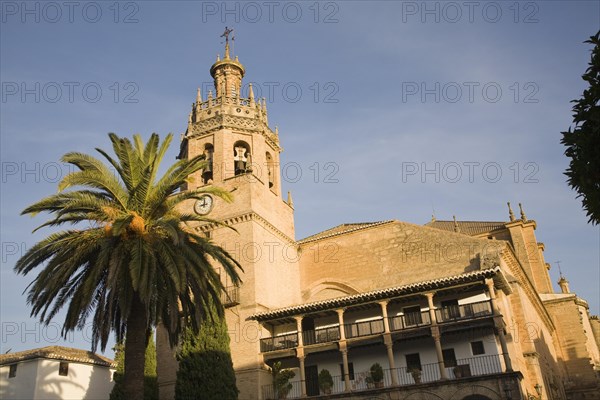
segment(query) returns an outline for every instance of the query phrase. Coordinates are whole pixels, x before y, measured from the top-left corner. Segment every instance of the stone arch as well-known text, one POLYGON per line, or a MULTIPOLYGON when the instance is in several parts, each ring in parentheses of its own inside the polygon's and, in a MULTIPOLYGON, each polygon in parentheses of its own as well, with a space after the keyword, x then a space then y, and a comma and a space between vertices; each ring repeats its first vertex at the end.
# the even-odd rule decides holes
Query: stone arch
POLYGON ((486 386, 473 384, 473 385, 464 386, 454 393, 450 400, 501 400, 500 394, 494 390, 486 386))
POLYGON ((327 298, 332 298, 356 294, 361 293, 358 289, 343 282, 331 280, 332 279, 324 279, 317 281, 306 291, 304 296, 305 300, 323 300, 327 298))
POLYGON ((424 391, 419 391, 411 394, 406 397, 405 400, 444 400, 443 398, 433 393, 424 391))
POLYGON ((366 400, 388 400, 389 398, 389 396, 385 396, 387 397, 370 397, 363 399, 366 400))
POLYGON ((203 153, 207 162, 206 166, 202 172, 202 179, 204 184, 212 183, 213 177, 213 163, 214 147, 212 143, 205 143, 203 147, 203 153))
POLYGON ((275 184, 275 166, 273 157, 272 157, 270 152, 267 151, 265 155, 266 157, 266 163, 268 178, 268 184, 269 188, 273 188, 275 184))
POLYGON ((251 149, 248 143, 242 140, 239 140, 234 143, 233 149, 234 159, 234 175, 240 175, 251 171, 251 166, 252 162, 251 157, 251 149))

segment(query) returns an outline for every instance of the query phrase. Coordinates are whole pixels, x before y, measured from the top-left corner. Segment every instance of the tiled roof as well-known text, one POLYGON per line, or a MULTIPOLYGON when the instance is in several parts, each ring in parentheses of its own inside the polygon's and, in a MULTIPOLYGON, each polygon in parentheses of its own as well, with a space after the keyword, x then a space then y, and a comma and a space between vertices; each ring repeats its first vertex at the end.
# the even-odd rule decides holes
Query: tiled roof
POLYGON ((67 361, 92 364, 109 367, 116 367, 115 361, 103 356, 85 350, 59 346, 50 346, 18 352, 0 355, 0 365, 4 365, 22 361, 40 358, 50 359, 54 359, 62 361, 67 361))
POLYGON ((393 220, 388 220, 386 221, 369 222, 361 223, 350 223, 342 224, 337 226, 318 233, 307 237, 298 241, 297 243, 301 244, 340 235, 353 232, 364 229, 385 224, 393 222, 393 220))
MULTIPOLYGON (((504 228, 507 222, 493 221, 456 221, 461 233, 473 236, 504 228)), ((435 220, 424 225, 436 229, 455 232, 455 228, 454 221, 439 221, 435 220)))
POLYGON ((453 276, 388 288, 346 296, 271 310, 252 315, 249 319, 262 321, 293 316, 310 312, 315 312, 354 305, 367 303, 419 292, 424 290, 428 290, 468 282, 473 282, 486 278, 496 277, 500 287, 508 287, 508 283, 501 271, 499 266, 490 269, 480 270, 453 276))

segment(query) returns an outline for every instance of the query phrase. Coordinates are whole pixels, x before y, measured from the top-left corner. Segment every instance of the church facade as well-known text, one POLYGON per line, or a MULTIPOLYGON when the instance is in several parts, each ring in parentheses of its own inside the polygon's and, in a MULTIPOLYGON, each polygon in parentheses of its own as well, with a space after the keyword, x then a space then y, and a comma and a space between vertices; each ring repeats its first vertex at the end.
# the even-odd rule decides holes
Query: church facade
MULTIPOLYGON (((589 314, 587 302, 570 292, 566 278, 560 280, 561 293, 554 292, 544 255, 544 245, 536 240, 536 221, 528 219, 521 208, 519 219, 509 207, 508 221, 432 221, 422 226, 399 221, 344 224, 298 241, 294 232, 294 206, 290 195, 282 194, 279 164, 282 151, 277 130, 270 129, 265 100, 255 98, 250 86, 247 98, 240 95, 245 68, 231 53, 227 40, 224 57, 210 67, 216 91, 203 98, 199 90, 191 111, 179 158, 205 155, 210 165, 190 178, 187 190, 213 185, 230 191, 235 199, 230 204, 208 194, 188 207, 227 226, 206 223, 195 228, 235 255, 243 266, 242 285, 238 288, 223 280, 227 289, 223 296, 240 399, 268 399, 316 397, 363 399, 424 399, 489 400, 530 399, 600 399, 600 322, 589 314), (284 381, 275 384, 270 370, 274 366, 293 371, 284 381)), ((156 330, 160 399, 173 399, 177 364, 164 332, 156 330)))

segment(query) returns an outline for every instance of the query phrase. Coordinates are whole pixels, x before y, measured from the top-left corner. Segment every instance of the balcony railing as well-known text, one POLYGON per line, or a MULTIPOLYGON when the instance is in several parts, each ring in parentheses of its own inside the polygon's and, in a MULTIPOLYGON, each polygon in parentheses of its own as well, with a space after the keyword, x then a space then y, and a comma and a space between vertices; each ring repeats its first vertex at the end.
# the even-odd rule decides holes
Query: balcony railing
POLYGON ((302 332, 304 345, 309 345, 325 343, 333 342, 339 340, 340 340, 340 333, 339 326, 333 326, 335 327, 319 328, 312 330, 307 330, 302 332))
POLYGON ((346 338, 352 338, 371 335, 380 334, 384 332, 384 323, 382 318, 378 320, 366 321, 347 324, 344 325, 345 333, 346 338))
POLYGON ((230 286, 225 288, 223 292, 221 292, 221 301, 224 307, 231 307, 239 304, 239 288, 235 286, 230 286))
POLYGON ((499 356, 494 355, 490 355, 486 356, 482 356, 455 360, 457 365, 446 368, 448 377, 453 378, 460 378, 498 373, 502 373, 502 367, 499 356))
MULTIPOLYGON (((493 314, 490 300, 468 304, 445 307, 434 311, 438 323, 444 323, 494 315, 493 314)), ((432 325, 430 311, 421 311, 388 318, 390 330, 392 332, 432 325)), ((348 339, 380 334, 384 333, 384 319, 344 324, 343 326, 345 335, 348 339)), ((339 325, 325 328, 319 328, 312 330, 302 331, 303 345, 311 345, 335 342, 341 338, 339 325)), ((298 347, 298 335, 293 334, 271 338, 261 339, 261 352, 298 347)), ((228 287, 223 301, 225 306, 239 305, 239 293, 237 287, 228 287)))
MULTIPOLYGON (((383 381, 375 383, 369 379, 370 371, 355 373, 350 381, 350 391, 357 392, 381 388, 394 387, 394 376, 398 386, 408 386, 423 383, 441 381, 439 363, 430 363, 410 368, 404 367, 384 370, 383 381)), ((446 367, 447 377, 451 380, 464 378, 468 377, 502 373, 500 355, 488 355, 457 360, 454 367, 446 367), (466 373, 467 369, 470 373, 466 373)), ((302 381, 293 381, 288 391, 277 390, 271 385, 262 386, 264 399, 271 400, 284 398, 291 399, 301 398, 302 392, 302 381), (284 391, 286 397, 278 397, 283 395, 284 391)), ((318 380, 306 381, 306 388, 307 396, 313 396, 346 392, 346 387, 343 375, 332 376, 333 386, 325 391, 318 386, 318 380)))
POLYGON ((293 333, 289 334, 267 338, 260 339, 260 346, 261 352, 267 352, 286 349, 298 347, 298 333, 293 333))
POLYGON ((302 397, 302 381, 293 381, 288 384, 277 387, 273 385, 264 385, 262 388, 263 395, 263 399, 267 400, 286 399, 294 399, 302 397))
POLYGON ((391 331, 395 331, 422 326, 427 326, 431 324, 431 320, 429 311, 421 311, 423 312, 408 313, 403 315, 391 317, 389 318, 390 328, 391 331))
POLYGON ((457 305, 445 307, 436 310, 436 320, 440 323, 459 320, 468 319, 492 315, 491 301, 482 301, 479 302, 461 305, 457 305))

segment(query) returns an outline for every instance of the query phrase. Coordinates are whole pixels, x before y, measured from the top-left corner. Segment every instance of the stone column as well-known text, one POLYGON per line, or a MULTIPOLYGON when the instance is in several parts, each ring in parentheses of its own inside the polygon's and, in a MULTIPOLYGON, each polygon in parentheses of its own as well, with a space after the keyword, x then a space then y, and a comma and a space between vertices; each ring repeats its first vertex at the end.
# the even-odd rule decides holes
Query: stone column
POLYGON ((345 389, 346 393, 351 391, 351 386, 349 374, 348 356, 348 352, 345 341, 340 343, 340 350, 342 354, 343 366, 343 373, 344 377, 345 389))
POLYGON ((440 332, 435 315, 435 309, 433 301, 434 294, 433 292, 429 292, 424 294, 427 298, 428 305, 431 323, 431 333, 435 344, 438 363, 440 374, 441 379, 443 380, 447 379, 447 375, 446 370, 444 364, 442 348, 441 343, 441 336, 440 332))
POLYGON ((431 323, 432 325, 437 324, 436 318, 435 315, 435 309, 433 301, 434 292, 430 292, 425 294, 427 298, 429 311, 431 323))
POLYGON ((439 331, 439 327, 437 325, 431 327, 431 331, 433 339, 435 344, 436 352, 440 374, 441 379, 444 380, 448 379, 444 363, 441 342, 441 335, 439 331))
POLYGON ((397 373, 396 369, 393 348, 393 341, 390 333, 386 333, 384 336, 384 343, 386 347, 389 365, 392 383, 393 387, 398 385, 397 377, 397 373))
POLYGON ((298 336, 298 347, 303 347, 303 343, 302 326, 302 321, 303 317, 301 316, 296 316, 295 318, 296 320, 298 336))
POLYGON ((299 367, 300 371, 301 387, 301 394, 302 398, 307 396, 306 388, 305 367, 305 358, 304 354, 302 349, 302 351, 298 353, 299 367))
POLYGON ((385 334, 390 333, 390 329, 388 316, 387 307, 388 301, 383 301, 379 303, 381 307, 383 320, 384 324, 384 330, 385 334))
POLYGON ((497 306, 495 289, 493 279, 489 278, 485 280, 490 298, 490 301, 494 318, 495 329, 497 333, 500 343, 506 368, 506 372, 512 372, 513 370, 504 333, 504 325, 502 317, 497 306))
POLYGON ((336 310, 338 314, 339 327, 340 331, 340 339, 341 341, 345 341, 346 339, 345 335, 344 320, 343 316, 345 310, 343 309, 340 309, 336 310))

